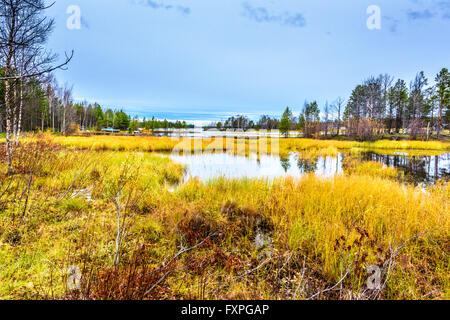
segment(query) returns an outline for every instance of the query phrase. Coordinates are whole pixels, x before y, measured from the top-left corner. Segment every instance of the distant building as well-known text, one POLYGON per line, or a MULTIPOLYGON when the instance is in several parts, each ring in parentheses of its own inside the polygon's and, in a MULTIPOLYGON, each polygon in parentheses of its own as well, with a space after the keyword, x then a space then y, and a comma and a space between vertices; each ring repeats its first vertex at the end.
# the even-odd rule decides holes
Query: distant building
POLYGON ((109 128, 104 128, 100 130, 104 132, 115 133, 120 132, 120 131, 119 129, 109 128))

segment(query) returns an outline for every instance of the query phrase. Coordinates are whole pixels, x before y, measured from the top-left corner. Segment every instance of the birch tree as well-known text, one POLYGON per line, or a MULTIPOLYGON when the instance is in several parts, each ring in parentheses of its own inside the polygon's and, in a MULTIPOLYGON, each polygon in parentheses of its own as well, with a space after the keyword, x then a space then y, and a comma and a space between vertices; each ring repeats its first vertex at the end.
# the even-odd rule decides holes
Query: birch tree
POLYGON ((6 149, 8 172, 9 174, 14 172, 12 165, 13 151, 13 129, 20 116, 17 118, 18 88, 25 78, 39 77, 44 74, 49 73, 68 64, 73 55, 73 50, 71 55, 67 56, 64 63, 54 66, 58 56, 46 50, 45 45, 50 34, 54 26, 54 19, 50 19, 43 14, 49 8, 43 0, 0 0, 0 55, 2 60, 0 62, 4 67, 4 75, 0 78, 5 84, 5 92, 4 103, 6 123, 6 149), (16 63, 21 59, 20 64, 16 63))
POLYGON ((345 102, 343 98, 339 97, 338 97, 335 102, 334 102, 332 107, 336 113, 337 115, 337 136, 339 136, 341 124, 341 119, 343 110, 344 102, 345 102))

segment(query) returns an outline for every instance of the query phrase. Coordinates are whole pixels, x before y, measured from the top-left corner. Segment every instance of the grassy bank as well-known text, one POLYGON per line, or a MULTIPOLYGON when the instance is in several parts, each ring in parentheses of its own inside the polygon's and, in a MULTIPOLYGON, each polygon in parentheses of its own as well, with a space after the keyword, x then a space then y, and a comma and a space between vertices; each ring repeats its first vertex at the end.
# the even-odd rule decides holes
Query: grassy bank
MULTIPOLYGON (((436 155, 450 151, 450 142, 426 141, 397 141, 383 140, 372 142, 325 140, 290 138, 275 140, 262 140, 259 147, 257 140, 245 139, 222 138, 214 139, 177 139, 166 137, 114 136, 91 136, 87 137, 75 136, 55 136, 51 138, 56 143, 67 148, 86 150, 105 151, 152 152, 172 152, 176 147, 179 151, 184 148, 193 152, 204 151, 222 151, 225 147, 234 148, 234 152, 244 155, 250 152, 262 152, 263 148, 269 153, 276 150, 281 154, 286 154, 290 152, 307 152, 310 157, 327 155, 334 156, 339 152, 350 152, 357 153, 363 151, 372 151, 390 154, 401 152, 411 155, 436 155)), ((42 135, 27 135, 23 141, 31 141, 38 139, 42 135)))
POLYGON ((332 152, 332 150, 356 150, 360 149, 371 150, 394 150, 417 151, 423 151, 423 153, 427 153, 427 151, 438 152, 446 152, 450 151, 450 143, 446 142, 432 141, 401 141, 381 140, 373 142, 342 141, 330 140, 300 139, 289 138, 280 140, 280 151, 295 151, 328 150, 327 154, 332 152))
MULTIPOLYGON (((0 172, 0 298, 129 299, 321 299, 330 298, 345 299, 366 298, 417 299, 450 298, 449 256, 450 240, 450 187, 443 183, 424 190, 395 182, 395 172, 376 163, 348 163, 344 174, 328 180, 309 174, 298 180, 282 179, 273 182, 246 179, 232 180, 222 178, 206 183, 194 179, 174 189, 173 184, 181 180, 183 169, 168 159, 146 153, 76 150, 62 148, 60 139, 57 145, 46 139, 19 147, 15 163, 17 175, 7 176, 0 172), (381 291, 367 289, 367 266, 378 265, 382 270, 382 283, 387 282, 381 291), (78 265, 82 274, 80 291, 67 291, 67 267, 78 265), (118 263, 116 263, 117 207, 121 216, 121 238, 118 263)), ((69 138, 67 145, 71 145, 86 138, 69 138)))

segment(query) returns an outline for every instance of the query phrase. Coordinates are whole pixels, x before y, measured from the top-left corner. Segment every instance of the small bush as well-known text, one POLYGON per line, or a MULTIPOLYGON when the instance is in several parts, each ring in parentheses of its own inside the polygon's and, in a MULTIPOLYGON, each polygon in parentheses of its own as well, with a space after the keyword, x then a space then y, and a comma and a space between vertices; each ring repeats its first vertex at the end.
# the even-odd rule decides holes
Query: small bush
POLYGON ((257 209, 251 206, 246 205, 239 208, 235 202, 228 201, 221 208, 221 214, 227 217, 228 221, 239 229, 239 233, 243 235, 252 234, 258 230, 260 230, 263 232, 271 232, 273 229, 273 225, 270 219, 266 218, 263 214, 259 213, 257 209))
POLYGON ((67 290, 66 294, 60 298, 66 300, 76 300, 82 298, 85 300, 119 300, 166 299, 171 297, 171 291, 166 280, 175 269, 178 261, 173 261, 167 265, 153 266, 149 263, 148 250, 147 246, 142 246, 134 251, 126 263, 117 267, 110 267, 90 268, 90 270, 82 270, 82 274, 87 276, 81 277, 80 290, 71 291, 67 290))
MULTIPOLYGON (((13 166, 16 173, 21 174, 27 174, 32 173, 36 176, 45 176, 51 174, 54 168, 51 165, 54 160, 56 152, 62 150, 61 146, 54 143, 50 137, 42 133, 37 139, 17 144, 14 148, 13 166)), ((3 145, 0 149, 0 162, 6 162, 6 149, 3 145)))
POLYGON ((61 208, 67 212, 76 212, 78 213, 86 210, 89 208, 89 204, 84 200, 79 198, 69 198, 71 199, 64 200, 61 204, 61 208))
POLYGON ((210 237, 219 233, 220 229, 220 225, 218 221, 207 215, 201 212, 185 212, 185 218, 178 223, 177 229, 181 234, 184 240, 188 246, 193 246, 210 237))

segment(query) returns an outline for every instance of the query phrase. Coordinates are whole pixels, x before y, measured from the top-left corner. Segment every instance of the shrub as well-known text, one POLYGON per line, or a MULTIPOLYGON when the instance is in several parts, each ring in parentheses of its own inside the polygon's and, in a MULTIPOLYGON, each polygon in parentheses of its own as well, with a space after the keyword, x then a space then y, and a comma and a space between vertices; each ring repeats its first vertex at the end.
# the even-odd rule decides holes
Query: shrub
MULTIPOLYGON (((35 139, 14 145, 14 152, 13 163, 14 171, 19 174, 24 174, 33 173, 33 175, 42 176, 49 174, 52 169, 52 163, 55 157, 55 153, 63 149, 60 145, 54 143, 48 135, 42 134, 35 139)), ((0 150, 0 162, 6 162, 6 149, 3 144, 0 150)))
POLYGON ((62 201, 61 206, 62 210, 63 209, 67 212, 74 212, 78 213, 86 210, 89 208, 89 204, 84 200, 80 198, 72 198, 62 201))
MULTIPOLYGON (((121 300, 166 299, 171 297, 171 291, 166 281, 170 274, 176 268, 177 262, 175 259, 166 265, 153 266, 149 261, 149 256, 148 249, 144 244, 134 251, 126 263, 117 267, 98 267, 88 264, 85 270, 82 270, 82 274, 87 276, 82 277, 80 283, 80 290, 71 291, 67 290, 65 295, 60 299, 69 300, 77 299, 90 300, 121 300)), ((68 279, 64 279, 66 284, 68 279)))
POLYGON ((358 120, 354 119, 347 120, 348 128, 348 135, 351 137, 360 141, 373 141, 382 137, 384 126, 383 124, 375 120, 371 119, 362 119, 358 120))
POLYGON ((219 226, 218 222, 213 219, 202 213, 192 213, 187 212, 185 218, 179 222, 177 229, 181 234, 183 239, 187 244, 189 246, 193 246, 208 238, 213 234, 219 231, 219 226))

